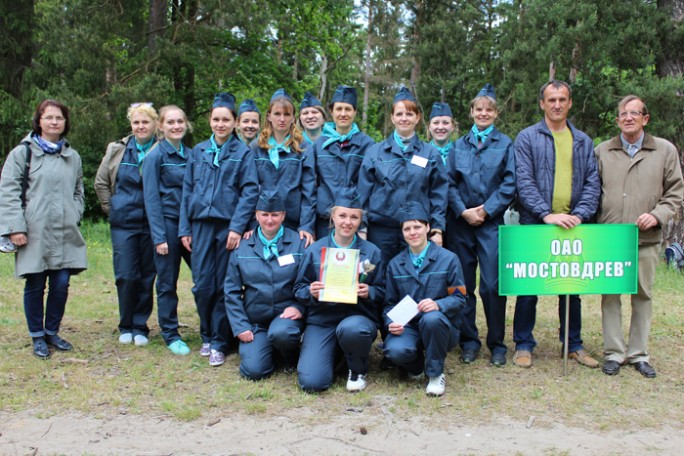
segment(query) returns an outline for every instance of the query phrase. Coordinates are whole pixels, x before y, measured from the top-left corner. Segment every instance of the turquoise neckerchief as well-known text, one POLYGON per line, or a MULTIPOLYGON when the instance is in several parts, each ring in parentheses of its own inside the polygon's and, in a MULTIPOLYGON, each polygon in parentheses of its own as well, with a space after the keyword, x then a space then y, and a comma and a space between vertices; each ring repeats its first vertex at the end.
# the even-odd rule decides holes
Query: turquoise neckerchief
POLYGON ((214 154, 213 161, 214 166, 218 167, 219 165, 219 156, 221 148, 216 143, 214 134, 212 134, 209 140, 210 141, 210 145, 206 150, 205 152, 210 154, 214 154))
POLYGON ((302 135, 304 140, 311 144, 315 143, 314 142, 308 135, 306 131, 304 131, 306 130, 302 131, 302 135))
POLYGON ((182 142, 181 141, 179 149, 176 149, 176 148, 171 142, 167 140, 166 142, 170 145, 177 154, 183 158, 185 158, 184 150, 184 146, 182 142))
POLYGON ((395 141, 399 147, 402 151, 402 152, 406 152, 410 143, 415 135, 415 134, 409 138, 403 138, 398 134, 396 130, 394 130, 393 137, 395 141))
POLYGON ((277 243, 283 236, 284 230, 282 225, 274 238, 268 241, 263 234, 261 227, 257 227, 257 233, 260 240, 264 246, 263 249, 263 255, 266 260, 269 260, 271 256, 279 257, 277 243))
POLYGON ((353 239, 349 246, 345 247, 343 247, 337 244, 334 238, 335 230, 333 230, 335 229, 331 230, 330 237, 332 241, 336 248, 345 249, 351 248, 353 247, 355 243, 357 238, 356 234, 355 234, 353 239))
POLYGON ((274 165, 277 170, 279 166, 279 150, 285 151, 286 153, 290 153, 290 149, 289 146, 285 145, 290 138, 289 133, 284 139, 282 143, 278 144, 273 136, 270 137, 268 141, 269 149, 268 151, 270 160, 274 165))
POLYGON ((329 138, 324 142, 322 147, 324 149, 333 143, 338 142, 342 143, 342 142, 351 140, 354 135, 361 132, 360 131, 356 123, 353 123, 351 129, 347 134, 343 135, 337 132, 334 122, 326 122, 323 127, 322 135, 329 138))
POLYGON ((490 135, 494 128, 493 124, 489 126, 489 127, 482 131, 479 130, 477 126, 473 124, 471 131, 476 140, 481 142, 484 143, 489 135, 490 135))
POLYGON ((417 271, 418 270, 420 269, 424 261, 431 243, 432 242, 428 241, 426 247, 422 250, 420 254, 416 255, 411 252, 410 247, 409 250, 410 256, 413 264, 417 271))
POLYGON ((433 139, 430 143, 432 145, 438 150, 442 158, 444 165, 445 163, 446 166, 449 153, 449 150, 452 144, 452 142, 446 142, 448 143, 444 146, 440 146, 435 143, 433 139))
POLYGON ((149 151, 151 147, 154 143, 154 137, 149 140, 146 144, 140 145, 134 136, 134 143, 138 153, 137 157, 138 165, 142 165, 142 163, 146 155, 149 151))

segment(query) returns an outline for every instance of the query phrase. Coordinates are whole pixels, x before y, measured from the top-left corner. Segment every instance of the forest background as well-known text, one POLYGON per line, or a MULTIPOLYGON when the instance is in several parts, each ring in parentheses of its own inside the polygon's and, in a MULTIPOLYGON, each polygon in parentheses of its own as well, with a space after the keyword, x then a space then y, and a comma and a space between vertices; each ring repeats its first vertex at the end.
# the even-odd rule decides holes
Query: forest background
MULTIPOLYGON (((73 111, 69 141, 83 156, 87 202, 86 217, 103 217, 92 189, 92 181, 107 144, 129 133, 125 110, 134 101, 151 101, 154 105, 177 104, 185 110, 195 128, 187 142, 191 145, 209 137, 208 114, 215 92, 230 91, 239 99, 254 98, 263 113, 274 90, 284 86, 298 101, 308 89, 327 105, 337 84, 353 85, 359 92, 358 126, 378 141, 391 131, 389 113, 393 95, 402 83, 413 90, 426 115, 434 101, 445 101, 451 106, 462 135, 472 125, 468 115, 469 102, 486 81, 495 84, 501 112, 497 127, 513 138, 523 128, 542 119, 537 100, 539 87, 552 76, 573 84, 572 121, 598 142, 615 135, 616 101, 630 92, 646 99, 652 116, 647 130, 684 148, 684 0, 625 0, 614 2, 595 0, 416 0, 410 1, 328 0, 0 0, 0 161, 30 129, 30 119, 37 103, 47 97, 61 100, 73 111)), ((668 239, 684 240, 684 224, 680 215, 667 232, 668 239)))

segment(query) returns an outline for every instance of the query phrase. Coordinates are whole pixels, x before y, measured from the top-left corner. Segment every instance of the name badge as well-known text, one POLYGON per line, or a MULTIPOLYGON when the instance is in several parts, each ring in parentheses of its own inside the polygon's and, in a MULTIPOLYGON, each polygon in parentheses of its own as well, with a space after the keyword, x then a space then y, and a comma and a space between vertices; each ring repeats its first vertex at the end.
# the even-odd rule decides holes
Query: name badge
POLYGON ((295 263, 294 256, 291 254, 290 254, 278 257, 278 262, 280 267, 283 267, 287 265, 293 264, 295 263))
POLYGON ((422 168, 426 168, 426 167, 428 163, 428 159, 424 157, 416 155, 413 155, 412 159, 411 160, 411 164, 413 164, 421 167, 422 168))

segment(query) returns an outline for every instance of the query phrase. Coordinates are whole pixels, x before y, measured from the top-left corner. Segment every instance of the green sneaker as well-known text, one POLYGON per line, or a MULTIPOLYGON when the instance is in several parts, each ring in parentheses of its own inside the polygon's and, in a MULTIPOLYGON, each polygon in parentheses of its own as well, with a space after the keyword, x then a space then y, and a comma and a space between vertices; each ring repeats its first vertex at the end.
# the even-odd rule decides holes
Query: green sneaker
POLYGON ((176 355, 180 355, 184 356, 189 354, 191 350, 189 348, 186 343, 182 340, 179 339, 168 345, 169 350, 176 355))

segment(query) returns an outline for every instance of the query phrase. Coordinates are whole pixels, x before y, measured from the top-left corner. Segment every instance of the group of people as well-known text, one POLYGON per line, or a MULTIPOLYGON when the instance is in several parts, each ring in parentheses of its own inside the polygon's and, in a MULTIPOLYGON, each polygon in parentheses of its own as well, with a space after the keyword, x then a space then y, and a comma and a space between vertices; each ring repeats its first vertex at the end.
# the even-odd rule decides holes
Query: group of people
MULTIPOLYGON (((428 143, 416 135, 422 116, 414 96, 404 87, 394 96, 391 119, 395 130, 379 144, 360 131, 356 123, 357 95, 354 87, 338 86, 328 107, 332 123, 320 101, 307 92, 296 116, 295 102, 283 88, 274 92, 264 117, 252 99, 237 104, 232 93, 217 93, 209 117, 212 137, 191 148, 182 141, 191 127, 183 110, 170 104, 157 112, 150 103, 133 103, 127 112, 133 134, 109 145, 95 178, 95 191, 110 220, 114 269, 119 305, 119 343, 147 346, 156 278, 158 321, 164 341, 172 353, 185 356, 192 351, 179 334, 177 282, 182 260, 190 267, 202 342, 199 352, 213 366, 222 366, 231 344, 237 343, 243 377, 265 379, 280 365, 286 372, 296 372, 303 391, 322 391, 330 387, 340 366, 347 370, 347 391, 362 391, 367 385, 369 351, 380 334, 385 365, 400 366, 412 380, 427 378, 426 394, 438 396, 445 392, 444 364, 447 352, 460 345, 462 363, 476 362, 482 346, 476 320, 476 272, 480 270, 479 289, 487 324, 486 344, 494 367, 507 363, 505 336, 506 297, 498 293, 498 229, 509 206, 518 207, 521 224, 552 224, 569 230, 581 223, 635 223, 639 229, 639 292, 632 296, 632 321, 628 344, 623 341, 620 295, 603 295, 604 373, 614 375, 628 362, 646 377, 655 377, 647 347, 652 311, 651 295, 663 227, 681 206, 684 190, 678 153, 672 144, 643 131, 650 118, 644 101, 632 95, 619 102, 616 120, 621 134, 595 148, 590 138, 567 120, 573 97, 570 85, 553 80, 540 88, 539 103, 545 117, 512 140, 494 127, 499 111, 493 86, 486 84, 469 105, 473 124, 466 134, 452 142, 456 122, 447 103, 435 103, 430 111, 428 143), (324 249, 357 249, 359 260, 356 304, 328 302, 321 274, 324 249), (407 295, 417 303, 418 314, 405 325, 394 321, 388 313, 407 295)), ((69 276, 85 269, 85 244, 77 226, 84 208, 80 158, 65 140, 69 124, 68 108, 48 99, 36 109, 33 132, 9 156, 2 173, 0 213, 0 232, 17 245, 16 275, 27 280, 23 299, 35 356, 49 357, 49 345, 64 351, 73 347, 57 334, 65 307, 69 276), (43 296, 47 278, 50 284, 43 317, 43 296), (21 185, 27 168, 28 187, 21 185)), ((518 296, 513 325, 514 365, 531 367, 537 296, 518 296)), ((592 368, 600 365, 582 346, 580 296, 570 296, 569 303, 559 297, 560 341, 568 329, 569 358, 592 368), (565 305, 569 305, 569 322, 564 322, 565 305)))

